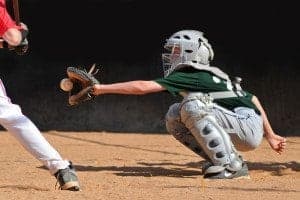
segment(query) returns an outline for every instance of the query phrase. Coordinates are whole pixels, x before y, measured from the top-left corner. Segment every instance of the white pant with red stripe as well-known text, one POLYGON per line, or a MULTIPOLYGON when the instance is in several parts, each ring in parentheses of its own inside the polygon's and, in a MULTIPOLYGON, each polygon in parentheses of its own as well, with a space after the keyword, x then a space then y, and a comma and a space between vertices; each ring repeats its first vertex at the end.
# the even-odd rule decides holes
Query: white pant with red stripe
POLYGON ((54 174, 57 170, 66 168, 69 164, 69 161, 63 160, 59 154, 47 141, 43 136, 36 126, 32 122, 32 121, 23 114, 19 106, 12 103, 9 97, 7 95, 4 86, 0 78, 0 124, 20 142, 22 146, 45 166, 49 169, 51 174, 54 174))

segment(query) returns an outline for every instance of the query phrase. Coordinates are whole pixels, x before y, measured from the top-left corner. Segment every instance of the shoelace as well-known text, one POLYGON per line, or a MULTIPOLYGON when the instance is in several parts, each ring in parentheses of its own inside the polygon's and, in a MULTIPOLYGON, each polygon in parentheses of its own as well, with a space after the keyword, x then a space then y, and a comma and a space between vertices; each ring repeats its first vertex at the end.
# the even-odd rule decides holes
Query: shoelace
MULTIPOLYGON (((89 74, 93 75, 94 77, 99 71, 98 67, 97 69, 95 69, 96 65, 95 62, 90 69, 88 73, 89 74)), ((90 93, 93 93, 93 89, 90 89, 92 90, 88 93, 88 97, 89 99, 93 98, 93 95, 90 93)))
POLYGON ((83 70, 84 71, 89 74, 93 75, 93 76, 97 74, 99 71, 98 67, 97 69, 95 69, 96 65, 95 62, 90 69, 88 72, 86 69, 83 69, 79 67, 79 69, 83 70))
POLYGON ((96 69, 95 71, 96 64, 94 63, 90 69, 88 73, 92 75, 96 75, 99 71, 99 69, 96 69), (93 71, 94 71, 94 72, 93 73, 93 71))

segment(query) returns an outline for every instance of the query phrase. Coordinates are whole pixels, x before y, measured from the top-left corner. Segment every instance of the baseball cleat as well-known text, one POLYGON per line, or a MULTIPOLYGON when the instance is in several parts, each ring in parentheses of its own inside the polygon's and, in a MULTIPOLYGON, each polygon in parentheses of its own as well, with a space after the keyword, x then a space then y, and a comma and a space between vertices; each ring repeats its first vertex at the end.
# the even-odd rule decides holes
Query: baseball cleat
POLYGON ((63 190, 78 191, 80 190, 79 182, 74 168, 72 164, 70 164, 70 166, 64 169, 57 170, 59 171, 55 173, 55 176, 60 186, 59 185, 59 189, 63 190))
POLYGON ((204 163, 203 170, 204 178, 207 179, 250 179, 249 173, 248 171, 248 167, 246 163, 244 162, 241 169, 237 171, 233 171, 226 168, 223 168, 225 169, 221 171, 216 173, 205 173, 205 171, 210 167, 208 166, 212 166, 213 165, 205 164, 204 163))

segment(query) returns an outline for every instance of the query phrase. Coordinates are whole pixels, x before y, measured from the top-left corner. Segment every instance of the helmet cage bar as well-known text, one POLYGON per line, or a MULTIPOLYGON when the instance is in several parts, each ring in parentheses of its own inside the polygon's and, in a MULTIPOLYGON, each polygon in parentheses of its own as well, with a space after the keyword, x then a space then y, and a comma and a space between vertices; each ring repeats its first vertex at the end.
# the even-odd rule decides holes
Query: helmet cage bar
POLYGON ((166 54, 162 54, 162 60, 164 75, 164 77, 167 77, 170 73, 174 71, 174 70, 177 65, 177 64, 182 63, 183 63, 185 59, 184 58, 184 57, 179 54, 170 54, 164 53, 166 54), (176 64, 173 63, 178 63, 176 64))
POLYGON ((168 76, 173 70, 174 72, 174 66, 175 68, 177 64, 181 63, 185 60, 184 59, 182 55, 182 49, 180 44, 178 43, 169 43, 167 40, 166 46, 165 44, 164 48, 166 51, 167 52, 162 54, 163 69, 164 73, 164 77, 168 76), (175 63, 176 65, 174 65, 175 63))

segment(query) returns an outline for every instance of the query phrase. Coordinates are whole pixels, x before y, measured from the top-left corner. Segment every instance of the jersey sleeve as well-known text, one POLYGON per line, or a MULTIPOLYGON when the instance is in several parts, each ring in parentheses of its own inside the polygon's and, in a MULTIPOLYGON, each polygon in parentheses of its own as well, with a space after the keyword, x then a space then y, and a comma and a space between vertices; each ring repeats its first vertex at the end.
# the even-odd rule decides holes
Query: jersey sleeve
POLYGON ((180 92, 185 90, 186 89, 185 84, 184 77, 180 77, 177 72, 173 73, 167 77, 163 78, 160 78, 153 80, 165 88, 170 93, 175 96, 179 95, 180 92))

